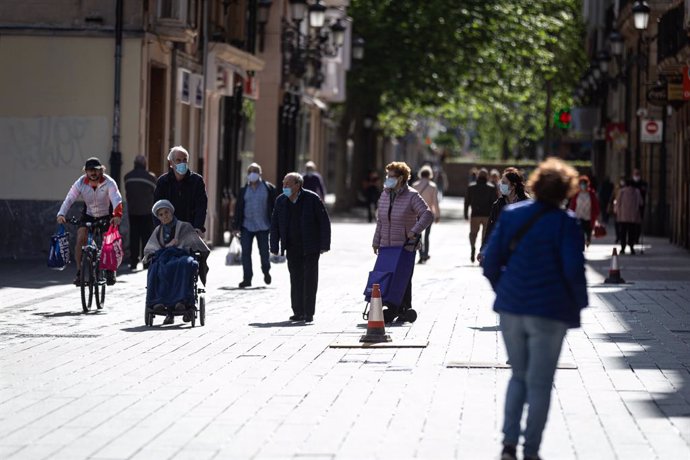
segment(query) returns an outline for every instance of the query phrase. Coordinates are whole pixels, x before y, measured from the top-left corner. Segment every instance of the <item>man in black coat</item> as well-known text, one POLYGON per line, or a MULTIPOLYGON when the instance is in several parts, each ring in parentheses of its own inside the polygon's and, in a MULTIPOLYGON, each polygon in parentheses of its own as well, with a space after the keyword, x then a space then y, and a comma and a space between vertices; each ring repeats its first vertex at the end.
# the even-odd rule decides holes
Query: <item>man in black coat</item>
POLYGON ((272 215, 277 194, 275 186, 269 182, 263 180, 261 176, 262 172, 261 166, 256 163, 251 163, 247 169, 247 184, 240 190, 236 204, 233 225, 234 235, 240 238, 242 251, 241 253, 243 269, 243 281, 238 284, 240 288, 251 286, 253 272, 251 255, 253 239, 256 238, 261 260, 261 268, 264 275, 264 282, 269 285, 271 282, 268 239, 272 215))
MULTIPOLYGON (((168 158, 170 171, 159 178, 154 193, 154 201, 165 199, 171 202, 175 209, 175 217, 192 225, 200 236, 204 236, 208 201, 205 184, 202 176, 189 170, 189 153, 181 146, 175 146, 169 151, 168 158)), ((159 225, 158 220, 154 218, 154 225, 159 225)))
POLYGON ((497 194, 496 189, 492 184, 488 182, 488 171, 484 168, 479 170, 476 182, 468 187, 467 194, 464 203, 464 218, 468 220, 468 211, 471 206, 470 232, 469 237, 471 248, 471 262, 475 262, 476 248, 476 240, 481 225, 482 230, 481 241, 481 246, 484 246, 486 232, 490 213, 497 194))
POLYGON ((154 203, 154 191, 156 187, 156 176, 146 169, 147 163, 146 158, 142 155, 137 155, 134 161, 134 169, 127 173, 124 178, 129 224, 130 262, 129 266, 132 271, 136 269, 144 248, 154 228, 151 216, 151 210, 154 203))
POLYGON ((277 255, 280 249, 286 253, 291 284, 291 303, 293 314, 289 319, 294 321, 312 322, 315 310, 316 295, 318 284, 318 261, 321 254, 330 250, 331 234, 330 220, 323 203, 317 194, 303 188, 303 178, 298 172, 287 173, 283 181, 283 194, 277 198, 271 222, 270 239, 271 254, 277 255))

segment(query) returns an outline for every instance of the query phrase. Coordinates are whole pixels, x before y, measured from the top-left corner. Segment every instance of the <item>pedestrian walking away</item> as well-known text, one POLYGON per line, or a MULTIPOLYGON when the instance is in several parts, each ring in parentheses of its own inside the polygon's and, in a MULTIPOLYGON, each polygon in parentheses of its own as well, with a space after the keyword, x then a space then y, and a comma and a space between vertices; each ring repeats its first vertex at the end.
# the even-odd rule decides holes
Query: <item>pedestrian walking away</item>
POLYGON ((156 185, 156 176, 146 169, 147 161, 143 155, 136 155, 134 162, 134 168, 126 174, 124 178, 129 226, 130 259, 129 268, 135 271, 143 254, 144 247, 154 228, 151 216, 151 210, 154 203, 154 193, 156 185))
POLYGON ((318 266, 320 255, 330 250, 331 236, 331 225, 325 206, 317 194, 303 188, 304 181, 302 175, 296 172, 290 172, 283 178, 283 193, 277 198, 271 220, 270 239, 270 250, 273 255, 278 255, 279 251, 286 254, 291 286, 291 304, 293 315, 288 319, 296 321, 312 322, 314 317, 318 282, 318 266))
POLYGON ((642 195, 639 189, 635 187, 632 180, 627 180, 625 186, 620 189, 614 205, 614 209, 616 216, 616 221, 619 226, 620 238, 621 254, 625 253, 627 247, 629 246, 631 254, 636 255, 634 246, 639 242, 640 231, 642 219, 643 201, 642 195))
MULTIPOLYGON (((427 204, 434 215, 434 223, 440 222, 440 211, 438 195, 439 195, 437 186, 433 180, 433 172, 430 166, 426 165, 420 169, 419 175, 420 179, 411 186, 416 189, 427 204)), ((420 256, 419 263, 425 263, 430 257, 429 252, 430 236, 430 232, 432 224, 430 224, 424 231, 424 236, 422 240, 422 244, 419 250, 420 256)))
MULTIPOLYGON (((81 214, 75 249, 75 257, 77 264, 77 271, 74 284, 79 285, 81 278, 80 272, 82 253, 82 248, 87 242, 87 222, 92 223, 107 216, 111 216, 110 221, 112 225, 119 226, 123 212, 122 199, 116 182, 109 176, 105 174, 105 167, 97 157, 87 159, 83 168, 84 174, 79 177, 70 188, 57 214, 57 223, 66 224, 66 215, 73 203, 79 199, 84 200, 84 206, 81 214)), ((107 284, 111 285, 116 282, 115 271, 106 271, 107 284)))
POLYGON ((500 328, 512 371, 506 394, 504 411, 502 460, 514 460, 522 432, 524 437, 523 458, 527 460, 537 459, 549 410, 552 386, 559 355, 567 329, 580 327, 580 311, 588 305, 583 250, 583 236, 574 213, 560 209, 561 202, 577 192, 578 176, 575 170, 560 160, 552 158, 540 164, 530 177, 529 184, 536 200, 525 201, 508 207, 501 214, 483 253, 483 273, 490 282, 496 294, 494 309, 500 316, 500 328), (526 403, 528 410, 524 431, 520 426, 526 403))
POLYGON ((591 187, 589 177, 582 174, 579 178, 578 192, 569 200, 569 209, 574 211, 579 223, 585 238, 585 246, 588 247, 591 243, 592 233, 593 227, 599 217, 600 211, 600 204, 595 192, 591 187))
MULTIPOLYGON (((175 215, 178 219, 191 224, 200 236, 204 236, 208 201, 205 184, 202 176, 192 171, 189 167, 189 153, 181 146, 176 146, 169 150, 168 159, 170 171, 159 178, 154 193, 154 200, 168 199, 174 207, 175 215)), ((154 225, 161 223, 154 216, 154 225)))
POLYGON ((469 238, 471 250, 470 260, 474 263, 476 252, 476 241, 480 226, 482 231, 481 238, 481 247, 484 246, 489 216, 494 202, 496 201, 496 189, 493 184, 488 181, 489 174, 485 168, 481 168, 478 173, 476 182, 468 187, 466 197, 464 203, 464 218, 467 220, 469 216, 469 210, 471 207, 470 228, 469 238))
MULTIPOLYGON (((529 199, 529 197, 526 193, 522 176, 517 168, 509 167, 504 170, 498 185, 500 196, 492 205, 487 224, 484 241, 487 242, 490 236, 493 227, 496 223, 503 209, 506 205, 529 199)), ((483 244, 477 257, 480 262, 482 261, 484 245, 483 244)))
POLYGON ((318 195, 323 202, 325 199, 326 193, 326 188, 325 183, 322 176, 316 169, 316 164, 312 161, 307 161, 305 165, 305 174, 303 175, 304 183, 304 188, 308 190, 312 191, 318 195))
MULTIPOLYGON (((410 240, 414 239, 419 240, 421 233, 434 221, 434 215, 426 202, 416 190, 408 185, 411 170, 405 162, 391 162, 386 167, 387 175, 384 184, 384 191, 379 198, 377 223, 372 244, 374 253, 378 254, 379 248, 384 247, 402 247, 410 240)), ((412 308, 412 278, 414 270, 413 269, 399 309, 404 311, 412 308)))
POLYGON ((251 254, 252 250, 253 240, 256 239, 259 252, 262 270, 265 284, 271 284, 269 248, 269 233, 274 205, 277 196, 276 187, 262 178, 262 167, 256 163, 251 163, 247 169, 247 182, 240 191, 237 200, 233 225, 234 236, 240 238, 242 253, 243 279, 239 284, 240 289, 252 286, 253 271, 251 254))
POLYGON ((377 211, 377 205, 381 192, 381 186, 379 172, 373 170, 368 173, 366 178, 362 183, 362 187, 365 198, 365 203, 367 208, 368 222, 373 222, 377 211))

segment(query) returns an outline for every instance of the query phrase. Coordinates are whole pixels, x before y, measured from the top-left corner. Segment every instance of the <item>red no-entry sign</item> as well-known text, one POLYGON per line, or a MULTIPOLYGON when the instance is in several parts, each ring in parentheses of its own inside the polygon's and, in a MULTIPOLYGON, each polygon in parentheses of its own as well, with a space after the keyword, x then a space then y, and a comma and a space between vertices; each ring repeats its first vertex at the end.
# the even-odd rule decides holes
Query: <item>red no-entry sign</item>
POLYGON ((641 119, 641 141, 648 143, 658 143, 662 142, 662 135, 663 125, 660 120, 646 119, 641 119))

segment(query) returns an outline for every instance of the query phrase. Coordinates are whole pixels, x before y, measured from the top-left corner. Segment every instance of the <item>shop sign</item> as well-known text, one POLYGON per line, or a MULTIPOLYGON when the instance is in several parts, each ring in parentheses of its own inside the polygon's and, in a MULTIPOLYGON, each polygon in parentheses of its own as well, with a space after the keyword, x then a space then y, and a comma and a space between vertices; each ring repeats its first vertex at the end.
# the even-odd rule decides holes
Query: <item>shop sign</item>
POLYGON ((661 143, 662 141, 663 124, 660 120, 650 119, 641 119, 641 142, 650 143, 661 143))
POLYGON ((683 66, 682 69, 682 77, 683 97, 684 100, 690 100, 690 66, 683 66))
POLYGON ((197 108, 201 108, 203 105, 203 75, 194 73, 196 74, 192 74, 191 81, 191 93, 193 96, 193 107, 197 108))
POLYGON ((244 79, 244 97, 255 100, 259 100, 259 83, 255 76, 249 75, 244 79))
POLYGON ((191 86, 191 73, 188 69, 178 68, 177 77, 177 97, 180 102, 184 104, 190 104, 191 86))
POLYGON ((683 75, 673 75, 668 77, 668 82, 667 86, 668 90, 668 101, 684 101, 683 88, 683 75))
POLYGON ((668 103, 668 89, 665 81, 651 87, 647 92, 647 100, 650 104, 658 106, 666 106, 668 103))

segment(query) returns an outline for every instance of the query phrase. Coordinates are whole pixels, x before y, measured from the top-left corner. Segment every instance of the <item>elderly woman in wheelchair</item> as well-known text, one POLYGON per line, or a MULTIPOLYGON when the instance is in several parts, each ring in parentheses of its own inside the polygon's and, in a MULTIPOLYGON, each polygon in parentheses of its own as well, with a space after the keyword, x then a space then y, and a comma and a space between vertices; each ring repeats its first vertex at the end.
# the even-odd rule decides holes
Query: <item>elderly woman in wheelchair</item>
POLYGON ((174 324, 174 315, 183 315, 183 322, 194 322, 197 311, 195 304, 197 299, 196 280, 200 279, 206 285, 206 274, 208 270, 206 260, 210 251, 208 247, 189 223, 178 220, 174 215, 174 206, 167 200, 159 200, 153 205, 152 212, 161 222, 154 230, 144 249, 144 263, 148 268, 147 291, 145 317, 147 326, 153 325, 153 317, 157 314, 166 314, 163 325, 174 324))

